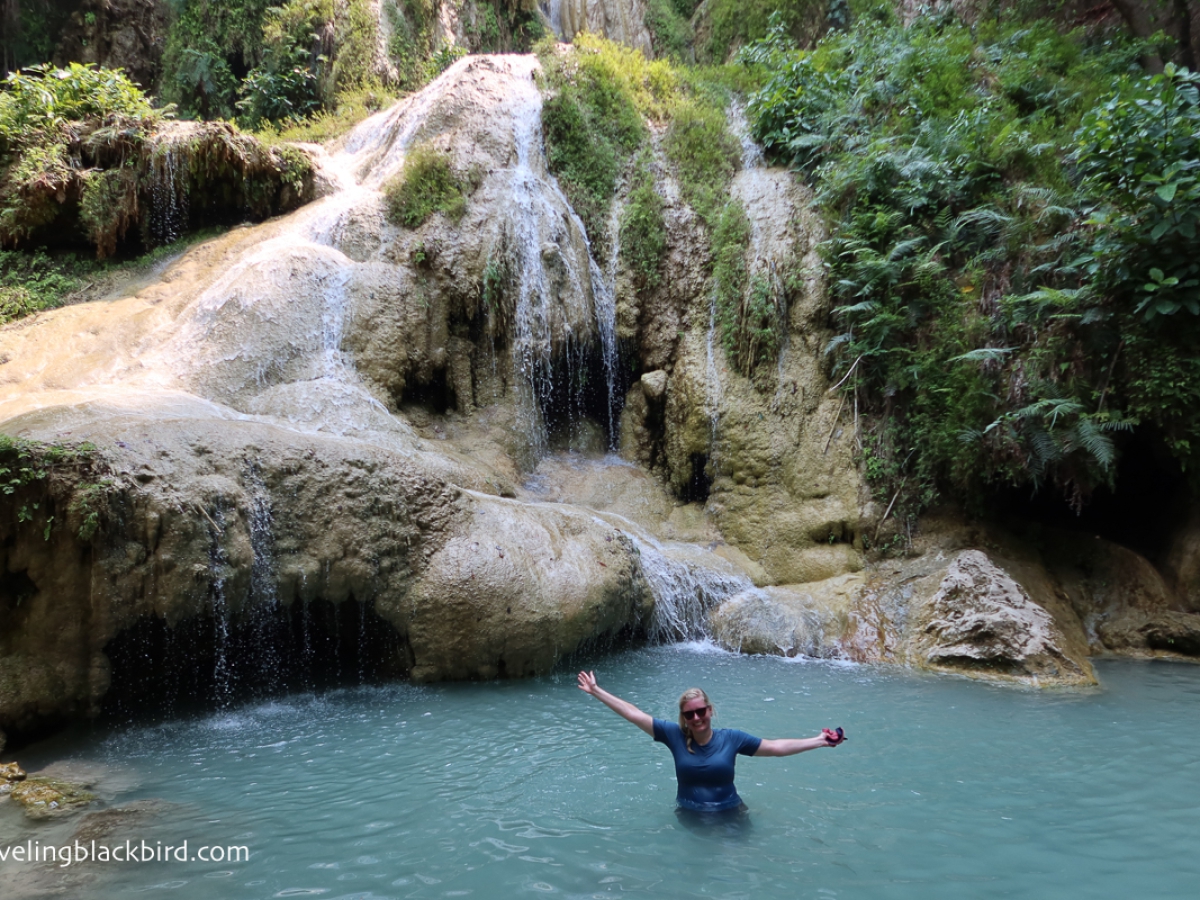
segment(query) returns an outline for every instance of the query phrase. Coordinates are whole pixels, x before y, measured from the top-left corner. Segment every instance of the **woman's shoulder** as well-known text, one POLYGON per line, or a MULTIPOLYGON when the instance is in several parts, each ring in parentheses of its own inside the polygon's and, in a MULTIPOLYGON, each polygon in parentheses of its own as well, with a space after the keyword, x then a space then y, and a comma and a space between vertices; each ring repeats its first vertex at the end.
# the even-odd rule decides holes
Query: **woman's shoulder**
POLYGON ((730 746, 737 752, 753 754, 761 743, 762 739, 739 729, 724 728, 714 730, 714 737, 719 736, 723 744, 730 746))
POLYGON ((655 740, 666 742, 683 739, 683 732, 678 724, 664 719, 653 718, 653 735, 655 740))

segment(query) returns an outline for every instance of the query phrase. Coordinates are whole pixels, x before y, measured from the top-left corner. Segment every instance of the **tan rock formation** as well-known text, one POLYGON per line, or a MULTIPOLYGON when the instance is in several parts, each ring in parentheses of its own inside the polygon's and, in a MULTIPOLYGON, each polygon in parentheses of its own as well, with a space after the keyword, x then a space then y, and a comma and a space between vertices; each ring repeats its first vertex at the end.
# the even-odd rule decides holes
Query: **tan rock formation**
POLYGON ((747 652, 845 658, 863 662, 900 662, 919 667, 1042 684, 1094 684, 1082 627, 1069 606, 1056 599, 1052 582, 1043 570, 1018 565, 1025 580, 1021 584, 980 550, 965 550, 950 558, 933 554, 895 567, 883 563, 869 578, 855 573, 822 582, 752 591, 725 602, 712 615, 714 637, 725 646, 747 652), (1030 595, 1049 599, 1050 612, 1030 595))
POLYGON ((528 379, 514 369, 562 353, 567 333, 588 340, 594 327, 592 268, 581 229, 541 159, 533 58, 475 57, 460 62, 429 89, 359 128, 327 165, 333 192, 298 214, 204 244, 133 295, 68 308, 0 332, 0 418, 4 432, 39 441, 91 441, 103 448, 104 477, 94 486, 108 505, 98 535, 83 535, 72 486, 38 504, 32 522, 0 516, 0 576, 18 588, 0 638, 0 725, 23 733, 95 711, 109 684, 108 643, 139 623, 214 619, 235 625, 264 607, 287 609, 297 602, 359 603, 391 623, 397 636, 391 668, 427 679, 541 672, 585 641, 605 639, 644 617, 647 598, 629 543, 589 513, 499 500, 470 492, 513 495, 514 460, 536 452, 542 423, 528 379), (380 187, 400 170, 406 149, 419 141, 450 155, 456 170, 477 173, 467 215, 458 224, 437 215, 414 231, 386 224, 380 187), (506 270, 504 309, 481 310, 481 279, 490 262, 506 270), (491 406, 461 440, 447 443, 445 425, 474 412, 477 402, 491 406), (476 541, 505 549, 505 561, 473 568, 476 541))
POLYGON ((645 0, 548 0, 543 6, 552 27, 561 40, 570 41, 577 35, 584 32, 597 34, 640 50, 648 56, 653 56, 653 48, 649 31, 645 24, 646 7, 645 0))
POLYGON ((1029 592, 979 550, 961 552, 947 568, 933 596, 914 610, 913 650, 923 666, 979 674, 992 674, 1049 683, 1074 683, 1095 681, 1080 630, 1074 621, 1062 627, 1047 610, 1031 599, 1029 592))
MULTIPOLYGON (((712 481, 709 508, 726 539, 763 567, 766 583, 787 584, 819 581, 860 569, 861 482, 854 459, 854 421, 841 398, 830 393, 822 359, 829 336, 825 324, 826 302, 820 281, 812 277, 791 301, 787 340, 775 372, 770 373, 771 390, 763 390, 727 363, 718 333, 714 335, 707 307, 702 317, 693 309, 691 330, 681 339, 667 388, 665 456, 672 481, 680 492, 704 476, 712 481)), ((784 271, 799 265, 816 272, 818 261, 808 248, 820 239, 820 227, 808 211, 812 198, 785 169, 750 168, 737 175, 733 193, 743 204, 753 227, 749 256, 751 272, 784 271)))

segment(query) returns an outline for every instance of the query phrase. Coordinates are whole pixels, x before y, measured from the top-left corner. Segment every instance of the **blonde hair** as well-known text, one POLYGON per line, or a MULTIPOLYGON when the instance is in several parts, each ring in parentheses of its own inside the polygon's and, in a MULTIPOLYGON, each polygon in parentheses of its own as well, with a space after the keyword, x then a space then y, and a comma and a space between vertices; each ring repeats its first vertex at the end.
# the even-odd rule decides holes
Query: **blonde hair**
POLYGON ((711 710, 710 715, 715 715, 715 710, 712 710, 712 705, 706 693, 697 686, 684 691, 678 700, 679 712, 678 723, 686 738, 686 745, 689 753, 693 753, 692 746, 693 740, 689 724, 683 713, 683 706, 687 703, 696 699, 703 699, 706 706, 711 710))

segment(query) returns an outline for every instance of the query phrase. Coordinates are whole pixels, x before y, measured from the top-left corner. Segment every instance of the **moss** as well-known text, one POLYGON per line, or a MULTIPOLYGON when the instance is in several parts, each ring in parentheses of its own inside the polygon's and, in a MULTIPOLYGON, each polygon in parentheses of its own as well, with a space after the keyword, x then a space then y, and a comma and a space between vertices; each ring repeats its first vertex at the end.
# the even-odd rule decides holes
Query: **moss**
POLYGON ((49 540, 53 529, 68 521, 75 527, 80 540, 87 542, 95 538, 108 514, 108 506, 114 484, 107 467, 96 446, 89 443, 70 444, 33 441, 0 434, 0 508, 8 507, 18 524, 40 529, 44 539, 49 540))
POLYGON ((456 222, 465 214, 469 181, 456 174, 447 156, 426 145, 420 145, 409 150, 400 173, 384 186, 389 222, 409 228, 417 228, 437 211, 456 222))
POLYGON ((298 205, 311 196, 312 168, 307 156, 295 148, 265 145, 226 122, 187 126, 169 125, 120 74, 74 66, 66 70, 39 70, 0 98, 0 244, 15 246, 53 241, 60 246, 87 241, 100 259, 112 255, 134 235, 145 248, 176 239, 182 231, 223 221, 261 218, 298 205), (160 208, 165 196, 176 198, 174 214, 182 220, 164 223, 160 208), (98 92, 79 97, 81 90, 95 87, 98 92))
POLYGON ((699 96, 678 103, 672 111, 671 122, 664 141, 666 155, 677 171, 684 197, 710 229, 722 211, 730 183, 741 162, 740 145, 729 131, 723 110, 709 98, 699 96))
POLYGON ((87 805, 95 800, 95 796, 80 785, 49 778, 35 776, 28 778, 14 786, 10 794, 13 800, 22 806, 27 816, 34 818, 46 818, 56 813, 87 805))
POLYGON ((114 255, 118 244, 139 218, 138 187, 137 171, 131 167, 122 166, 118 168, 88 172, 82 181, 79 215, 80 222, 89 240, 96 246, 99 258, 114 255))
POLYGON ((666 227, 663 214, 663 201, 656 185, 645 155, 642 155, 633 179, 633 185, 622 213, 620 229, 620 254, 632 271, 640 287, 651 290, 661 282, 661 269, 667 246, 666 227))

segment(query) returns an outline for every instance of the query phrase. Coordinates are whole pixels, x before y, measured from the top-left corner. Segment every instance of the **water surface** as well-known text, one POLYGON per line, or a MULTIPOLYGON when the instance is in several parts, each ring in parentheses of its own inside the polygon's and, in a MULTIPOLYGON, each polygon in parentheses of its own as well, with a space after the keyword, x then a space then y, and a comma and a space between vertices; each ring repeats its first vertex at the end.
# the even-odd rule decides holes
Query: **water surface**
POLYGON ((596 897, 731 898, 1194 897, 1200 871, 1193 845, 1200 826, 1200 667, 1168 663, 1099 662, 1100 689, 1042 692, 890 669, 736 656, 701 647, 667 647, 635 651, 594 661, 601 685, 659 716, 670 716, 681 689, 698 683, 710 692, 721 724, 767 737, 810 736, 823 726, 843 725, 850 739, 844 746, 783 759, 739 759, 737 788, 752 810, 749 827, 697 831, 680 824, 673 811, 674 777, 668 751, 576 689, 570 671, 533 681, 422 687, 399 685, 288 698, 183 721, 99 732, 43 752, 130 770, 137 785, 121 792, 117 804, 156 796, 178 804, 146 830, 151 841, 249 846, 251 860, 240 864, 164 863, 102 867, 87 897, 276 898, 596 897))

